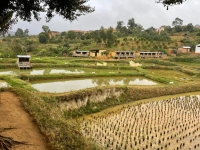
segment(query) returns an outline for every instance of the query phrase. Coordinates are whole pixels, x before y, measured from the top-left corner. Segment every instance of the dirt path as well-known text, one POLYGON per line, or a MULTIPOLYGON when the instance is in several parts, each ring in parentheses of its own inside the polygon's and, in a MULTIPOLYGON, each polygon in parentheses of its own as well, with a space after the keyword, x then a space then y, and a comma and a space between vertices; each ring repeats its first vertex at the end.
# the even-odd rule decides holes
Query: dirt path
POLYGON ((5 130, 5 131, 0 133, 3 137, 4 136, 10 137, 16 141, 22 141, 27 142, 28 145, 16 145, 10 150, 51 150, 47 146, 45 139, 40 132, 38 128, 32 120, 29 114, 24 109, 20 101, 13 93, 7 92, 4 92, 0 93, 0 129, 5 128, 14 128, 16 129, 9 130, 5 130))

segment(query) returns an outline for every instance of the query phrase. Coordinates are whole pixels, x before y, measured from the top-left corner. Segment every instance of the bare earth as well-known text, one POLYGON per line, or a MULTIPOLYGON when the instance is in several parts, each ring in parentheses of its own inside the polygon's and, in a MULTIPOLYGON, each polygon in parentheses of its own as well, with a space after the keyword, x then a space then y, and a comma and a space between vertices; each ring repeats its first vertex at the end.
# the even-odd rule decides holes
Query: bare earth
POLYGON ((47 150, 51 149, 46 145, 45 139, 39 130, 37 126, 32 120, 31 116, 28 113, 23 107, 19 99, 13 93, 9 92, 3 92, 1 93, 0 94, 0 129, 5 128, 15 128, 11 130, 4 130, 4 132, 1 132, 0 135, 4 136, 9 137, 16 141, 20 141, 27 142, 27 145, 16 145, 10 150, 47 150))

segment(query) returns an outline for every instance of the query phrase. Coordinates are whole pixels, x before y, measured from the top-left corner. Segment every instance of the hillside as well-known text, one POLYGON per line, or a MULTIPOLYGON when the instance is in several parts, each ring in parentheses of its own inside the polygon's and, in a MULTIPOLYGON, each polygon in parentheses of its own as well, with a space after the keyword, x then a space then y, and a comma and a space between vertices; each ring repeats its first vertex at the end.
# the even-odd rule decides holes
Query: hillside
POLYGON ((190 46, 192 51, 194 51, 195 47, 200 41, 200 29, 196 28, 191 32, 189 31, 175 32, 173 28, 170 32, 166 29, 158 34, 156 30, 152 30, 148 29, 135 32, 134 29, 132 32, 125 34, 121 31, 116 31, 111 28, 107 30, 100 30, 84 33, 73 31, 64 32, 56 34, 48 33, 43 32, 38 35, 32 36, 25 36, 23 35, 19 37, 14 36, 10 36, 2 38, 0 42, 0 57, 4 58, 15 57, 19 54, 31 54, 37 56, 63 56, 64 54, 69 56, 75 50, 83 50, 104 49, 110 51, 134 51, 138 52, 143 51, 160 51, 168 54, 169 49, 177 49, 183 46, 190 46))

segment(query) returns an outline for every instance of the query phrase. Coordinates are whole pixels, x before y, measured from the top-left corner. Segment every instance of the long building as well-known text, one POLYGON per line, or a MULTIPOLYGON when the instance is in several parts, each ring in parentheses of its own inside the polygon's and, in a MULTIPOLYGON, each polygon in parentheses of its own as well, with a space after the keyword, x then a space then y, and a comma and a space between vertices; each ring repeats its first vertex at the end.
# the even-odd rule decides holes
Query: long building
POLYGON ((158 58, 167 57, 165 56, 167 55, 162 52, 140 52, 140 58, 158 58))
POLYGON ((135 58, 135 52, 133 51, 116 51, 115 54, 114 58, 119 59, 124 59, 131 58, 135 58))

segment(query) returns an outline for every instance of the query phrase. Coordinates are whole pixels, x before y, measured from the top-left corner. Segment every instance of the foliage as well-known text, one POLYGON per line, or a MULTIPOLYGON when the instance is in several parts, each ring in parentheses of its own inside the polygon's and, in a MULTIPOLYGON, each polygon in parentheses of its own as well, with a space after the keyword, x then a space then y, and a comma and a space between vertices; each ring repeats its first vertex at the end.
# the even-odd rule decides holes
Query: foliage
POLYGON ((43 44, 44 44, 48 43, 48 39, 49 39, 46 33, 45 32, 41 32, 38 37, 39 37, 39 42, 43 44))
POLYGON ((121 31, 122 27, 124 26, 124 22, 122 21, 118 21, 117 24, 116 29, 118 32, 121 31))
POLYGON ((157 0, 154 2, 158 3, 162 3, 165 7, 166 5, 168 11, 168 8, 168 7, 174 5, 179 5, 183 3, 183 2, 187 0, 157 0))
POLYGON ((179 18, 175 18, 175 19, 172 23, 172 25, 174 28, 176 32, 181 32, 182 30, 181 26, 183 25, 183 20, 182 20, 179 18))
POLYGON ((15 33, 15 36, 18 37, 23 37, 28 36, 29 31, 30 30, 26 29, 24 31, 20 28, 19 27, 15 33))
POLYGON ((130 31, 136 28, 137 27, 137 23, 136 25, 134 18, 132 18, 128 20, 127 27, 129 31, 130 29, 130 31))
POLYGON ((11 11, 7 11, 1 12, 0 10, 0 33, 1 33, 5 34, 10 28, 11 30, 12 25, 17 23, 17 19, 15 18, 11 18, 13 17, 13 13, 15 12, 11 11))
POLYGON ((0 11, 0 19, 2 24, 0 25, 0 29, 3 31, 7 31, 8 28, 16 21, 11 19, 13 15, 13 12, 15 12, 15 17, 21 19, 25 21, 29 21, 29 23, 32 19, 33 16, 37 21, 41 19, 40 18, 39 16, 40 12, 46 12, 46 21, 50 21, 52 17, 56 14, 63 16, 63 18, 72 21, 76 19, 78 17, 94 11, 94 9, 89 6, 84 4, 89 0, 52 0, 48 1, 44 0, 36 0, 32 1, 20 0, 8 0, 10 1, 5 1, 0 3, 1 8, 0 11))

